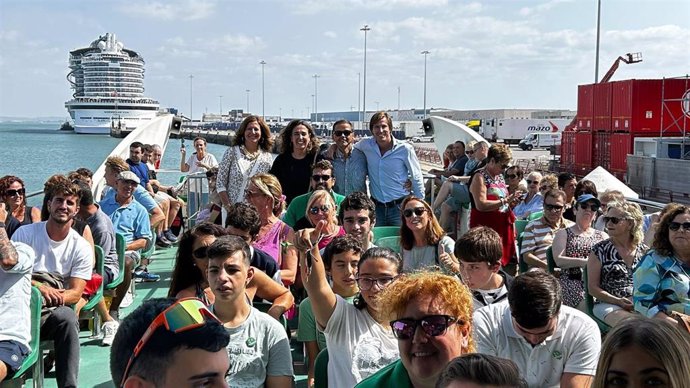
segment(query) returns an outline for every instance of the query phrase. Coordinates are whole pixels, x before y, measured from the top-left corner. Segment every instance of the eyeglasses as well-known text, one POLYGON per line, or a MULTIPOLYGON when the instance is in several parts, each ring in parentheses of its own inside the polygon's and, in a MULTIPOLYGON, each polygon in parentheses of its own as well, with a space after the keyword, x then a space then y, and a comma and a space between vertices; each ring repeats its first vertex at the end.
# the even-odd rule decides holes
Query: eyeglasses
POLYGON ((264 193, 262 192, 253 192, 247 189, 246 191, 245 189, 245 198, 250 198, 262 195, 264 195, 264 193))
POLYGON ((530 179, 526 180, 526 182, 528 185, 535 184, 537 185, 541 182, 537 180, 528 180, 530 179))
POLYGON ((513 179, 517 178, 517 175, 515 174, 507 174, 504 176, 508 179, 513 179))
POLYGON ((603 218, 604 224, 608 224, 610 222, 615 225, 619 224, 620 220, 621 221, 627 220, 627 218, 613 217, 604 216, 603 218))
POLYGON ((26 191, 24 190, 26 189, 22 188, 20 189, 9 189, 5 190, 5 195, 8 196, 12 197, 17 196, 24 196, 26 191))
POLYGON ((322 181, 327 181, 331 179, 331 175, 312 175, 311 179, 317 182, 322 181))
POLYGON ((338 130, 337 130, 332 133, 337 137, 344 136, 349 137, 352 133, 352 131, 344 130, 346 131, 338 130))
POLYGON ((120 387, 123 387, 132 366, 144 347, 159 327, 164 326, 169 331, 175 333, 179 333, 197 328, 206 324, 205 316, 214 320, 220 323, 219 319, 211 313, 201 300, 194 298, 186 298, 179 300, 159 314, 151 323, 135 347, 124 371, 120 387))
POLYGON ((199 248, 198 248, 192 252, 192 256, 196 259, 203 259, 207 258, 207 251, 208 247, 201 247, 199 248))
POLYGON ((417 327, 421 327, 421 328, 427 336, 436 337, 444 334, 450 325, 457 323, 462 323, 457 318, 446 315, 429 315, 418 320, 407 318, 391 321, 390 324, 394 335, 397 339, 406 340, 413 338, 415 334, 417 327))
POLYGON ((328 205, 324 205, 320 206, 314 206, 309 209, 309 213, 313 215, 315 215, 319 213, 319 211, 326 213, 330 210, 330 206, 328 205))
POLYGON ((670 230, 675 231, 679 231, 681 227, 686 231, 690 231, 690 222, 678 223, 680 222, 670 222, 669 227, 670 230))
POLYGON ((585 203, 579 205, 580 209, 585 210, 590 210, 593 212, 597 212, 600 208, 600 206, 596 204, 593 203, 589 204, 585 203))
POLYGON ((465 151, 465 154, 469 155, 473 155, 474 153, 474 151, 472 150, 467 150, 469 151, 465 151))
POLYGON ((548 211, 552 211, 559 212, 563 210, 564 206, 559 205, 545 204, 544 205, 544 209, 548 211))
POLYGON ((379 289, 383 289, 393 281, 395 277, 371 278, 365 277, 357 277, 356 280, 358 285, 361 290, 366 291, 371 289, 375 284, 379 289))
POLYGON ((405 209, 403 212, 404 217, 409 218, 413 216, 413 214, 416 216, 420 217, 421 216, 426 212, 426 208, 422 207, 415 207, 417 208, 409 209, 405 209))

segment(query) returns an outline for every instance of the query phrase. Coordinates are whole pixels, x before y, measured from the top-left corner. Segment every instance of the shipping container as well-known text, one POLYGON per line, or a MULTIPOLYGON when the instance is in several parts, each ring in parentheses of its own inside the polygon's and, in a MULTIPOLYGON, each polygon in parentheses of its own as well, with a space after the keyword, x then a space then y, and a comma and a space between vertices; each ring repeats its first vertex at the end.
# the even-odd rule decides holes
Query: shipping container
POLYGON ((575 162, 575 154, 574 150, 575 144, 575 136, 577 132, 563 132, 561 140, 561 146, 560 151, 561 159, 561 169, 565 171, 573 171, 574 166, 575 162))
POLYGON ((579 175, 587 174, 592 168, 593 140, 593 132, 575 132, 575 143, 574 152, 575 158, 574 162, 575 168, 575 172, 579 175))
POLYGON ((592 166, 596 167, 600 166, 610 171, 611 157, 611 152, 612 154, 611 145, 611 132, 594 132, 593 135, 593 147, 592 166))
POLYGON ((690 133, 690 119, 684 113, 682 100, 684 95, 690 92, 690 79, 676 79, 654 80, 629 80, 612 82, 612 132, 629 132, 634 134, 662 136, 677 136, 682 134, 683 128, 690 133))
POLYGON ((612 101, 611 90, 612 90, 610 81, 605 83, 594 84, 594 88, 593 123, 592 130, 597 131, 611 131, 611 113, 612 101))
POLYGON ((592 129, 592 123, 594 115, 593 107, 594 99, 594 84, 588 84, 586 85, 578 85, 577 124, 578 130, 583 130, 588 131, 592 129))

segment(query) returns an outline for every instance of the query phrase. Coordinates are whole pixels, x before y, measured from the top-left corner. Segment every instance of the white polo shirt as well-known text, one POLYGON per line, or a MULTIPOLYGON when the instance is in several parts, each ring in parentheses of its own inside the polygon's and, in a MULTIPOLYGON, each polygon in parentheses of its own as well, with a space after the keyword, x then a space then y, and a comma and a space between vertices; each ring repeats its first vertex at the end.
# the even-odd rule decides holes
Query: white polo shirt
POLYGON ((595 322, 581 311, 565 306, 561 307, 556 332, 534 347, 514 329, 509 304, 493 304, 475 311, 473 318, 474 322, 474 338, 477 344, 477 353, 483 353, 513 360, 530 387, 558 387, 563 373, 595 375, 601 344, 600 332, 595 322))

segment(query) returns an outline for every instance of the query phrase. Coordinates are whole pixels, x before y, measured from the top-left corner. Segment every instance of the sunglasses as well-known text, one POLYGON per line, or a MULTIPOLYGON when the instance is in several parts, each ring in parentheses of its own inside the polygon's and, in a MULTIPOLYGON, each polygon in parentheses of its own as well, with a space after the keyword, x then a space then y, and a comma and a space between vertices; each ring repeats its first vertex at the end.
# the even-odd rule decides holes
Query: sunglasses
POLYGON ((363 277, 356 277, 356 281, 360 289, 364 291, 370 290, 375 284, 378 289, 383 289, 393 281, 396 277, 373 278, 363 277))
POLYGON ((474 153, 474 151, 472 150, 468 150, 470 151, 466 151, 465 154, 469 155, 473 155, 474 153))
POLYGON ((507 174, 504 176, 508 179, 513 179, 517 178, 517 175, 515 174, 507 174))
POLYGON ((685 231, 690 231, 690 222, 678 223, 680 222, 670 222, 669 227, 669 229, 673 231, 677 231, 680 230, 681 226, 685 231))
POLYGON ((330 210, 330 206, 328 205, 324 205, 320 206, 314 206, 309 209, 309 213, 313 215, 315 215, 319 213, 319 211, 326 213, 330 210))
POLYGON ((262 192, 253 192, 249 190, 245 190, 245 198, 250 198, 262 195, 265 194, 262 192))
POLYGON ((417 327, 421 327, 425 334, 430 337, 436 337, 444 334, 450 325, 457 323, 462 323, 457 318, 446 315, 429 315, 418 320, 407 318, 391 321, 390 324, 394 335, 397 339, 406 340, 413 338, 415 334, 417 327))
POLYGON ((550 187, 548 186, 543 186, 539 188, 539 191, 546 191, 550 189, 550 187))
POLYGON ((579 205, 580 209, 585 210, 590 210, 593 212, 597 212, 600 208, 600 206, 596 204, 593 203, 591 204, 584 203, 579 205))
POLYGON ((192 256, 196 259, 203 259, 207 258, 207 251, 208 247, 201 247, 199 248, 198 248, 192 252, 192 256))
POLYGON ((311 179, 317 182, 322 181, 327 181, 331 179, 331 175, 312 175, 311 179))
POLYGON ((420 217, 421 216, 426 212, 426 208, 422 207, 415 207, 417 208, 410 209, 406 209, 402 212, 405 218, 409 218, 413 216, 413 214, 416 216, 420 217))
POLYGON ((559 205, 545 204, 544 205, 544 209, 548 211, 555 211, 559 212, 563 210, 564 206, 559 205))
POLYGON ((530 179, 526 180, 526 183, 529 185, 533 184, 537 184, 537 185, 541 182, 537 180, 528 180, 530 179))
POLYGON ((337 130, 333 132, 336 137, 344 136, 349 137, 352 133, 352 131, 346 131, 348 130, 343 131, 339 130, 337 130))
POLYGON ((627 218, 613 217, 604 216, 603 218, 604 224, 608 224, 610 222, 615 225, 619 224, 620 221, 627 220, 627 218))
POLYGON ((124 371, 120 387, 123 387, 132 366, 144 347, 151 338, 158 328, 163 326, 169 331, 173 333, 179 333, 197 328, 206 324, 205 316, 214 320, 220 323, 217 317, 211 313, 206 306, 201 300, 194 298, 186 298, 179 300, 158 315, 149 326, 135 347, 124 371))
POLYGON ((5 195, 8 196, 12 197, 17 196, 24 196, 26 191, 25 190, 24 188, 20 189, 9 189, 5 191, 5 195))

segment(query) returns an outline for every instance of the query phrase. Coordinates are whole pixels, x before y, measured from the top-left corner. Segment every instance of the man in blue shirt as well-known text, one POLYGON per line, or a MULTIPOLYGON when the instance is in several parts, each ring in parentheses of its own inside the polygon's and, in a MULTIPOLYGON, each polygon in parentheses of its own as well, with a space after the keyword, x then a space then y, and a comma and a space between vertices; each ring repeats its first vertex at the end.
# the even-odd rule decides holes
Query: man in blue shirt
POLYGON ((126 161, 129 166, 130 166, 130 170, 136 174, 140 181, 140 185, 144 188, 151 193, 153 193, 153 189, 149 182, 149 170, 147 165, 142 160, 144 152, 144 145, 140 142, 134 142, 130 145, 129 152, 129 157, 126 161))
POLYGON ((345 196, 357 191, 366 192, 366 160, 363 154, 359 151, 353 151, 354 135, 351 122, 347 120, 338 120, 333 124, 332 139, 334 142, 327 150, 322 153, 325 159, 331 161, 333 168, 333 175, 335 179, 333 190, 345 196))
POLYGON ((376 217, 378 226, 396 226, 401 224, 400 206, 404 198, 410 194, 410 190, 405 187, 407 180, 411 181, 412 191, 417 198, 424 198, 424 186, 421 168, 413 147, 408 143, 395 139, 392 135, 392 119, 388 113, 382 111, 376 113, 371 117, 369 126, 373 136, 359 141, 353 149, 363 152, 366 157, 370 189, 372 199, 376 205, 376 217))

